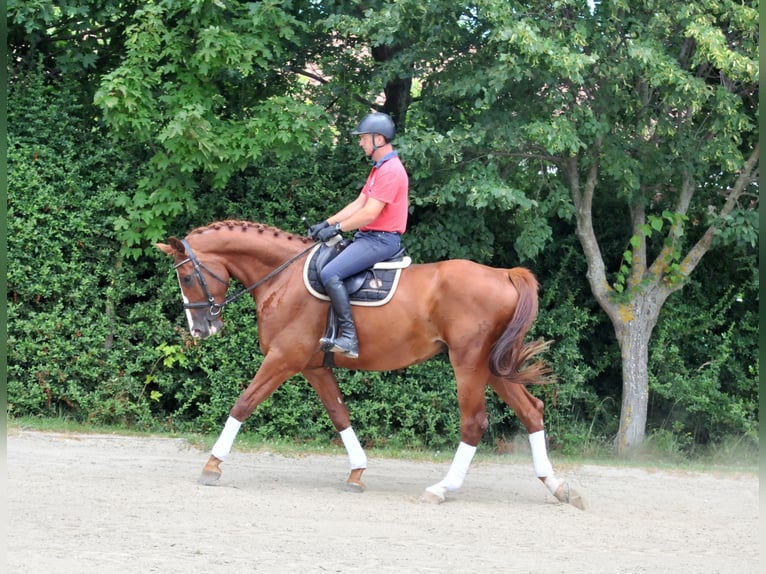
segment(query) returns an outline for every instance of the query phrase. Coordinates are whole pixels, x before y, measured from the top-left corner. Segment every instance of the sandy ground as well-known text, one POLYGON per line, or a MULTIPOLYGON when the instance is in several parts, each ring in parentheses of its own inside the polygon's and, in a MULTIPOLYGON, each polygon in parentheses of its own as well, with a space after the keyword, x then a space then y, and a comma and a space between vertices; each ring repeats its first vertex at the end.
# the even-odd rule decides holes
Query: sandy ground
POLYGON ((531 463, 475 461, 461 491, 439 506, 417 502, 424 487, 441 479, 448 465, 371 458, 365 477, 367 491, 359 495, 341 490, 349 468, 345 455, 286 457, 264 452, 232 452, 218 486, 201 486, 195 482, 208 455, 179 439, 121 437, 10 431, 7 441, 8 497, 7 574, 251 572, 430 573, 530 572, 535 573, 760 573, 758 475, 661 472, 601 466, 569 466, 558 470, 586 498, 589 508, 585 511, 557 502, 533 476, 531 463))

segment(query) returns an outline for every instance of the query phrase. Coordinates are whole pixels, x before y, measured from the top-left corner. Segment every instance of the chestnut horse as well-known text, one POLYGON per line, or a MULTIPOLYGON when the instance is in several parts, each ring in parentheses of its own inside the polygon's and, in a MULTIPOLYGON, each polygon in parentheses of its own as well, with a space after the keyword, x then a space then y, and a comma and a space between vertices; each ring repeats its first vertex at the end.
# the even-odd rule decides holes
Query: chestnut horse
MULTIPOLYGON (((381 307, 355 306, 352 311, 358 329, 359 357, 354 359, 333 355, 336 367, 371 371, 398 370, 447 352, 455 374, 462 436, 450 468, 442 481, 426 488, 420 500, 441 503, 447 493, 461 487, 479 441, 488 424, 485 406, 485 388, 488 384, 515 412, 528 431, 535 473, 557 499, 582 508, 582 500, 564 480, 555 476, 547 454, 543 420, 543 402, 530 394, 524 385, 551 382, 549 371, 540 360, 528 361, 548 346, 544 341, 522 342, 538 312, 538 284, 532 273, 525 268, 497 269, 463 259, 412 265, 402 271, 395 297, 381 307)), ((346 448, 351 468, 345 488, 358 491, 365 489, 360 477, 367 466, 367 457, 351 425, 350 417, 332 369, 324 366, 325 355, 318 347, 326 326, 328 302, 309 294, 302 277, 304 264, 314 243, 308 238, 253 222, 224 221, 191 231, 184 240, 172 238, 156 247, 174 258, 191 335, 202 339, 221 331, 221 311, 236 297, 249 292, 256 303, 259 338, 264 359, 254 378, 238 398, 202 472, 200 482, 211 485, 221 477, 220 464, 226 459, 242 422, 287 379, 300 372, 317 393, 346 448), (233 277, 247 288, 227 298, 229 280, 233 277)))

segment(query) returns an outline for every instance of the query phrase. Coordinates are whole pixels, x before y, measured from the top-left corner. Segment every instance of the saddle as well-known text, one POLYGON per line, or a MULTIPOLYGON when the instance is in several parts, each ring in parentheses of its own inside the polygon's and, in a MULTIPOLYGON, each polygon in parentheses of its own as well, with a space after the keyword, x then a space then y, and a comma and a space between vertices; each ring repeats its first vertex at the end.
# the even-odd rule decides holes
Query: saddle
MULTIPOLYGON (((349 300, 352 305, 363 306, 382 306, 392 298, 396 290, 402 270, 411 264, 411 257, 403 255, 403 248, 394 256, 344 280, 344 284, 349 294, 349 300)), ((330 301, 319 276, 321 269, 351 243, 345 239, 331 246, 319 244, 309 254, 303 272, 304 284, 311 295, 322 300, 330 301)), ((335 339, 339 333, 339 326, 331 304, 328 311, 325 338, 335 339)), ((326 351, 323 366, 331 368, 335 367, 334 354, 326 351)))
MULTIPOLYGON (((404 255, 404 248, 390 258, 344 280, 344 284, 349 295, 350 304, 360 306, 380 306, 386 304, 394 295, 402 270, 411 264, 411 258, 404 255)), ((344 240, 330 246, 322 244, 318 245, 310 252, 304 267, 303 277, 306 288, 314 297, 326 301, 330 301, 318 275, 322 268, 339 254, 351 242, 344 240)))

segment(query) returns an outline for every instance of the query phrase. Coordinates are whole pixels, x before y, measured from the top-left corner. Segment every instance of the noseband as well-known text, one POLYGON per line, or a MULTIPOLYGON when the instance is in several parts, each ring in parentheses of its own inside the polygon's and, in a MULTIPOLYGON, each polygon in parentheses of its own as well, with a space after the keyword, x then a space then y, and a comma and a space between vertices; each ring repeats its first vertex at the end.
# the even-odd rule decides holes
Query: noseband
POLYGON ((203 264, 198 261, 186 239, 181 240, 186 252, 187 258, 173 266, 175 270, 187 263, 191 262, 193 266, 197 279, 207 299, 207 302, 184 303, 184 309, 196 309, 209 307, 209 314, 213 317, 218 316, 226 305, 232 301, 226 300, 220 304, 216 302, 209 289, 204 275, 202 272, 203 268, 211 277, 224 284, 228 287, 229 282, 220 277, 203 264))
POLYGON ((208 307, 210 316, 215 317, 219 315, 225 307, 245 294, 250 292, 282 271, 317 245, 318 241, 311 245, 270 272, 264 277, 250 286, 239 291, 233 295, 228 297, 221 303, 217 303, 209 289, 202 270, 215 279, 228 287, 229 282, 220 277, 199 261, 193 252, 187 240, 183 238, 181 242, 184 246, 187 258, 174 265, 175 270, 187 263, 192 264, 198 281, 207 299, 207 302, 184 303, 184 309, 198 309, 208 307))

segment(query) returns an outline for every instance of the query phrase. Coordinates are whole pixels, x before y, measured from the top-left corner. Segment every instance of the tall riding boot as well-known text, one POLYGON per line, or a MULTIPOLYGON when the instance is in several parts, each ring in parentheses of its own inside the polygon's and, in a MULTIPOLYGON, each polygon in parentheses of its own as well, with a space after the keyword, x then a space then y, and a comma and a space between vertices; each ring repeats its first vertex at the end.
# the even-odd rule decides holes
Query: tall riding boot
POLYGON ((340 336, 333 339, 325 337, 320 338, 320 349, 325 352, 331 352, 340 353, 349 358, 358 358, 358 343, 356 330, 351 311, 351 307, 345 286, 341 280, 334 278, 324 285, 339 323, 341 332, 340 336))

